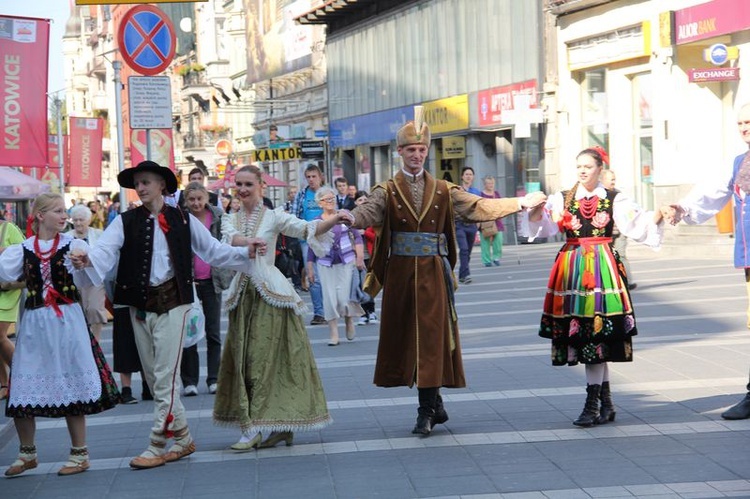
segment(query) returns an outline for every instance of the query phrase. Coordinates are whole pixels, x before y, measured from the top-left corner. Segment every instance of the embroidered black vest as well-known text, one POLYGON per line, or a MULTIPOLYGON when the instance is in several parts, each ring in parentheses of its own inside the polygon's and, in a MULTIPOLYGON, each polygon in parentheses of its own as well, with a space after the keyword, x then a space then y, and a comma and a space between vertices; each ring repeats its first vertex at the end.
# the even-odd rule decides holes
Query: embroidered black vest
MULTIPOLYGON (((44 308, 43 278, 41 272, 41 261, 34 252, 23 246, 24 272, 28 294, 23 306, 27 309, 44 308)), ((51 274, 51 281, 54 288, 60 295, 74 302, 80 302, 80 295, 74 283, 72 275, 68 272, 64 264, 64 258, 70 248, 70 243, 57 250, 50 260, 51 274)), ((66 303, 58 298, 57 302, 61 304, 66 303)))
MULTIPOLYGON (((115 285, 114 299, 116 304, 129 305, 141 309, 145 308, 151 270, 154 230, 161 230, 156 219, 152 218, 145 208, 137 208, 121 214, 124 232, 124 242, 121 249, 115 285)), ((170 229, 165 235, 177 285, 179 304, 189 304, 193 302, 193 258, 189 220, 188 215, 173 207, 165 206, 163 212, 170 229)))

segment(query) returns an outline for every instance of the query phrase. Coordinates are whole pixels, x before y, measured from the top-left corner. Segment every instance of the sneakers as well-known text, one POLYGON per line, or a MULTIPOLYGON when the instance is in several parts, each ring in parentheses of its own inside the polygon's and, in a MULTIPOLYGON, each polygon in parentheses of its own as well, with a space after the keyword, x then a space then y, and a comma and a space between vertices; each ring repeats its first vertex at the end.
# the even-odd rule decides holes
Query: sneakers
POLYGON ((322 316, 318 315, 314 315, 313 319, 311 320, 310 325, 322 325, 327 324, 327 321, 322 316))
POLYGON ((379 320, 376 314, 373 312, 374 313, 370 313, 368 317, 368 323, 373 324, 375 324, 379 323, 379 320))
POLYGON ((131 387, 123 387, 121 391, 121 403, 129 405, 138 403, 138 401, 134 396, 133 398, 131 387))
POLYGON ((366 325, 369 323, 368 316, 366 315, 364 315, 360 317, 357 323, 357 325, 366 325))
POLYGON ((198 390, 196 386, 194 385, 189 385, 184 388, 184 390, 183 395, 187 397, 193 396, 197 396, 198 394, 198 390))
POLYGON ((495 259, 497 260, 493 260, 492 264, 495 266, 500 266, 500 260, 495 259))
POLYGON ((209 394, 216 394, 217 390, 217 383, 212 383, 208 385, 208 388, 209 394))
POLYGON ((472 280, 471 276, 467 276, 465 277, 459 278, 459 282, 463 284, 468 284, 472 282, 472 280))

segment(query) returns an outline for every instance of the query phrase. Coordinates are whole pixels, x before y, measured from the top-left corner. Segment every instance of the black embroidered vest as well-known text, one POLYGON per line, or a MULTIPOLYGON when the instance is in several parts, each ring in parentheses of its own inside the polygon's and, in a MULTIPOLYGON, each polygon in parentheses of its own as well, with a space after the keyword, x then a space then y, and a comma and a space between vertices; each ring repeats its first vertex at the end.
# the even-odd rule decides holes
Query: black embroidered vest
MULTIPOLYGON (((151 217, 147 209, 139 208, 125 212, 121 215, 124 232, 124 242, 121 249, 115 285, 114 299, 116 304, 129 305, 141 309, 145 308, 151 270, 154 230, 161 230, 156 219, 151 217)), ((188 304, 193 302, 193 258, 190 228, 188 214, 169 206, 165 206, 163 212, 170 230, 165 234, 176 281, 179 304, 188 304)))
MULTIPOLYGON (((34 252, 23 246, 24 268, 23 272, 25 277, 27 289, 27 296, 23 306, 27 309, 44 308, 43 278, 41 272, 41 261, 34 252)), ((80 302, 80 295, 74 283, 72 275, 68 272, 64 264, 64 258, 70 248, 70 243, 57 250, 50 260, 51 272, 51 281, 54 288, 60 295, 74 302, 80 302)), ((58 298, 57 302, 61 304, 66 303, 58 298)))

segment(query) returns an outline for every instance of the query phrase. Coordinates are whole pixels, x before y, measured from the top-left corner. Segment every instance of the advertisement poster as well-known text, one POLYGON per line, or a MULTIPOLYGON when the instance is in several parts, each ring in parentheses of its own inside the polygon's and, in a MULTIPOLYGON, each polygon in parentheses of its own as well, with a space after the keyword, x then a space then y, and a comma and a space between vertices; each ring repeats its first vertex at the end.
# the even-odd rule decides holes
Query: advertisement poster
POLYGON ((69 158, 66 176, 69 186, 86 187, 99 187, 101 183, 102 153, 103 120, 99 118, 84 118, 70 117, 70 143, 69 158))
POLYGON ((0 16, 0 65, 0 163, 6 166, 43 167, 47 165, 47 89, 48 79, 47 66, 49 47, 49 20, 0 16))
POLYGON ((322 47, 323 35, 322 27, 305 26, 294 23, 294 18, 311 10, 313 1, 309 0, 244 0, 247 24, 247 85, 273 78, 294 71, 312 66, 314 47, 322 47))
MULTIPOLYGON (((150 130, 151 148, 151 155, 150 160, 162 166, 166 166, 175 172, 175 168, 172 129, 166 129, 162 130, 150 130)), ((131 147, 130 154, 131 166, 135 166, 147 159, 146 130, 140 129, 135 130, 131 130, 131 147)))

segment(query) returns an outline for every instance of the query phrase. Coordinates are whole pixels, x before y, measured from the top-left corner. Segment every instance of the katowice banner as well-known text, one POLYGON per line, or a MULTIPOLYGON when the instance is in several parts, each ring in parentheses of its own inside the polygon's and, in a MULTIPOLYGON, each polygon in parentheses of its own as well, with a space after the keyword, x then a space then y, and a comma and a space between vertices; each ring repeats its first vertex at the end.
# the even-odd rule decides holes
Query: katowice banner
POLYGON ((70 186, 85 187, 101 187, 102 148, 103 128, 103 120, 99 118, 89 118, 71 117, 69 129, 69 161, 67 166, 66 177, 70 186))
POLYGON ((47 101, 49 34, 49 20, 43 19, 4 16, 0 15, 0 163, 5 166, 44 167, 48 164, 47 151, 47 101))

